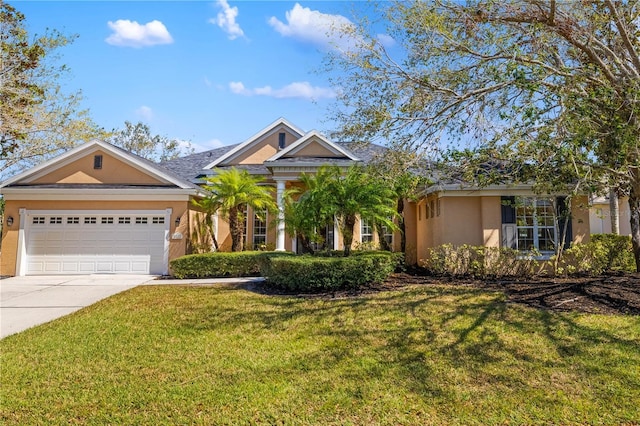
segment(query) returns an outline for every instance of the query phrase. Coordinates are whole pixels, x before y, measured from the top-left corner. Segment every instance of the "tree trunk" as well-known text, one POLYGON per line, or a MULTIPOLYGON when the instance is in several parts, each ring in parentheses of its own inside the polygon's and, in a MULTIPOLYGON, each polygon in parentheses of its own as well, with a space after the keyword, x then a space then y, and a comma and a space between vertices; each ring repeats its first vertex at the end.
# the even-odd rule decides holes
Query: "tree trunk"
POLYGON ((232 246, 231 248, 232 252, 239 252, 243 250, 243 230, 241 229, 241 225, 239 216, 240 210, 236 207, 232 207, 229 211, 229 223, 230 231, 232 242, 232 246))
POLYGON ((405 235, 406 228, 405 221, 403 213, 404 213, 404 199, 399 197, 397 204, 397 213, 399 214, 398 223, 399 228, 400 232, 401 242, 401 247, 400 251, 406 255, 406 233, 405 235))
POLYGON ((610 188, 609 193, 610 220, 611 222, 611 233, 615 235, 620 235, 619 220, 619 207, 618 196, 617 192, 615 188, 610 188))
POLYGON ((353 241, 353 237, 356 219, 355 215, 348 215, 345 219, 345 224, 343 232, 344 256, 346 257, 351 254, 351 246, 353 241))
POLYGON ((380 249, 386 251, 391 251, 391 248, 388 243, 384 236, 383 227, 380 223, 376 222, 375 225, 376 231, 378 238, 380 249))
POLYGON ((630 187, 629 203, 632 246, 636 267, 636 272, 640 272, 640 169, 637 168, 632 171, 632 181, 630 187))

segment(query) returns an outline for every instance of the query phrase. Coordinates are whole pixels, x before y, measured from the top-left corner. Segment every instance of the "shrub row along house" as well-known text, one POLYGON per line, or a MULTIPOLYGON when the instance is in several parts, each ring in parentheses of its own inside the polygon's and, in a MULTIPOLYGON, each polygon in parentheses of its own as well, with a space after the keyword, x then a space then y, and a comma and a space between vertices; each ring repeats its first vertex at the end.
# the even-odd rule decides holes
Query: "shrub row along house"
MULTIPOLYGON (((366 164, 384 152, 385 148, 374 145, 363 146, 334 142, 315 131, 305 132, 284 119, 278 119, 242 143, 187 156, 158 165, 102 141, 89 142, 7 180, 0 185, 0 192, 5 200, 5 222, 3 227, 0 275, 117 273, 130 274, 169 274, 169 261, 193 250, 191 240, 204 214, 191 202, 208 196, 202 187, 206 177, 221 169, 235 167, 265 178, 264 184, 272 186, 278 205, 282 208, 284 191, 299 184, 300 173, 314 173, 323 165, 334 165, 346 170, 354 164, 366 164)), ((405 209, 406 261, 413 265, 426 257, 429 248, 447 243, 497 247, 504 246, 525 250, 535 248, 543 252, 552 251, 560 229, 555 220, 553 198, 536 198, 530 187, 505 185, 482 188, 466 188, 459 184, 422 187, 415 201, 407 201, 405 209)), ((282 214, 274 218, 248 209, 245 228, 246 247, 298 251, 296 238, 286 234, 282 214)), ((567 242, 586 242, 589 238, 589 216, 586 197, 573 201, 567 232, 567 242)), ((221 250, 229 250, 231 243, 228 223, 214 216, 215 236, 221 250)), ((354 242, 377 242, 377 238, 368 220, 359 220, 355 227, 354 242)), ((327 248, 342 249, 337 227, 329 226, 323 232, 327 248)), ((384 236, 396 251, 400 249, 400 239, 397 231, 384 236)))

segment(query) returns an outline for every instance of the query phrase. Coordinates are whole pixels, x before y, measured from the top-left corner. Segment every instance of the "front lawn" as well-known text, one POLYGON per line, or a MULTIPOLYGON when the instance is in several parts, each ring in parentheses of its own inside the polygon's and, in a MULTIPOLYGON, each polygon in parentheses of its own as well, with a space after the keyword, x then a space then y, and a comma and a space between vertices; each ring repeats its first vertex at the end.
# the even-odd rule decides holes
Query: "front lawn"
POLYGON ((632 424, 640 420, 640 317, 549 312, 505 303, 503 294, 449 286, 418 286, 342 299, 260 295, 235 286, 190 287, 157 286, 134 288, 55 322, 0 340, 1 392, 0 423, 9 425, 52 424, 176 425, 181 424, 448 424, 632 424))

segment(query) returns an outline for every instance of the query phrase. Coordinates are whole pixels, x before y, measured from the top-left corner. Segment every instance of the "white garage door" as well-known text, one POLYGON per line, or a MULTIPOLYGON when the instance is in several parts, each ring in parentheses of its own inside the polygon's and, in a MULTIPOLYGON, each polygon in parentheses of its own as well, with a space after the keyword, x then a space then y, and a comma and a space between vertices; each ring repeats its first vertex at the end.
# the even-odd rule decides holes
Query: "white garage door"
POLYGON ((165 243, 168 237, 168 220, 165 215, 158 212, 150 213, 134 213, 104 214, 90 213, 40 214, 36 212, 30 212, 27 217, 26 230, 26 273, 31 275, 44 274, 91 274, 95 273, 136 274, 165 274, 167 256, 165 243))

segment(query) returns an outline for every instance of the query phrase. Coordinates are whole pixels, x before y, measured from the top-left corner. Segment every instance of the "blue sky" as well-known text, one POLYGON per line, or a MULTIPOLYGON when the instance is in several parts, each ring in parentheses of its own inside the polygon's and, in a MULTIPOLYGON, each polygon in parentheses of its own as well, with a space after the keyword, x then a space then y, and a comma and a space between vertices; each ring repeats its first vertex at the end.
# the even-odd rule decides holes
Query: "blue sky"
POLYGON ((363 9, 364 3, 340 2, 234 1, 114 1, 106 2, 84 1, 15 1, 8 1, 26 16, 27 27, 31 33, 42 34, 46 28, 57 29, 68 35, 77 33, 78 37, 71 45, 60 49, 61 63, 67 64, 72 71, 64 83, 69 90, 82 90, 85 105, 96 123, 108 130, 124 127, 124 120, 147 123, 154 134, 190 141, 197 151, 240 142, 281 116, 304 130, 328 131, 335 127, 327 120, 329 108, 335 103, 335 92, 329 85, 327 76, 317 72, 327 50, 335 46, 326 34, 329 26, 348 24, 354 7, 363 9))

